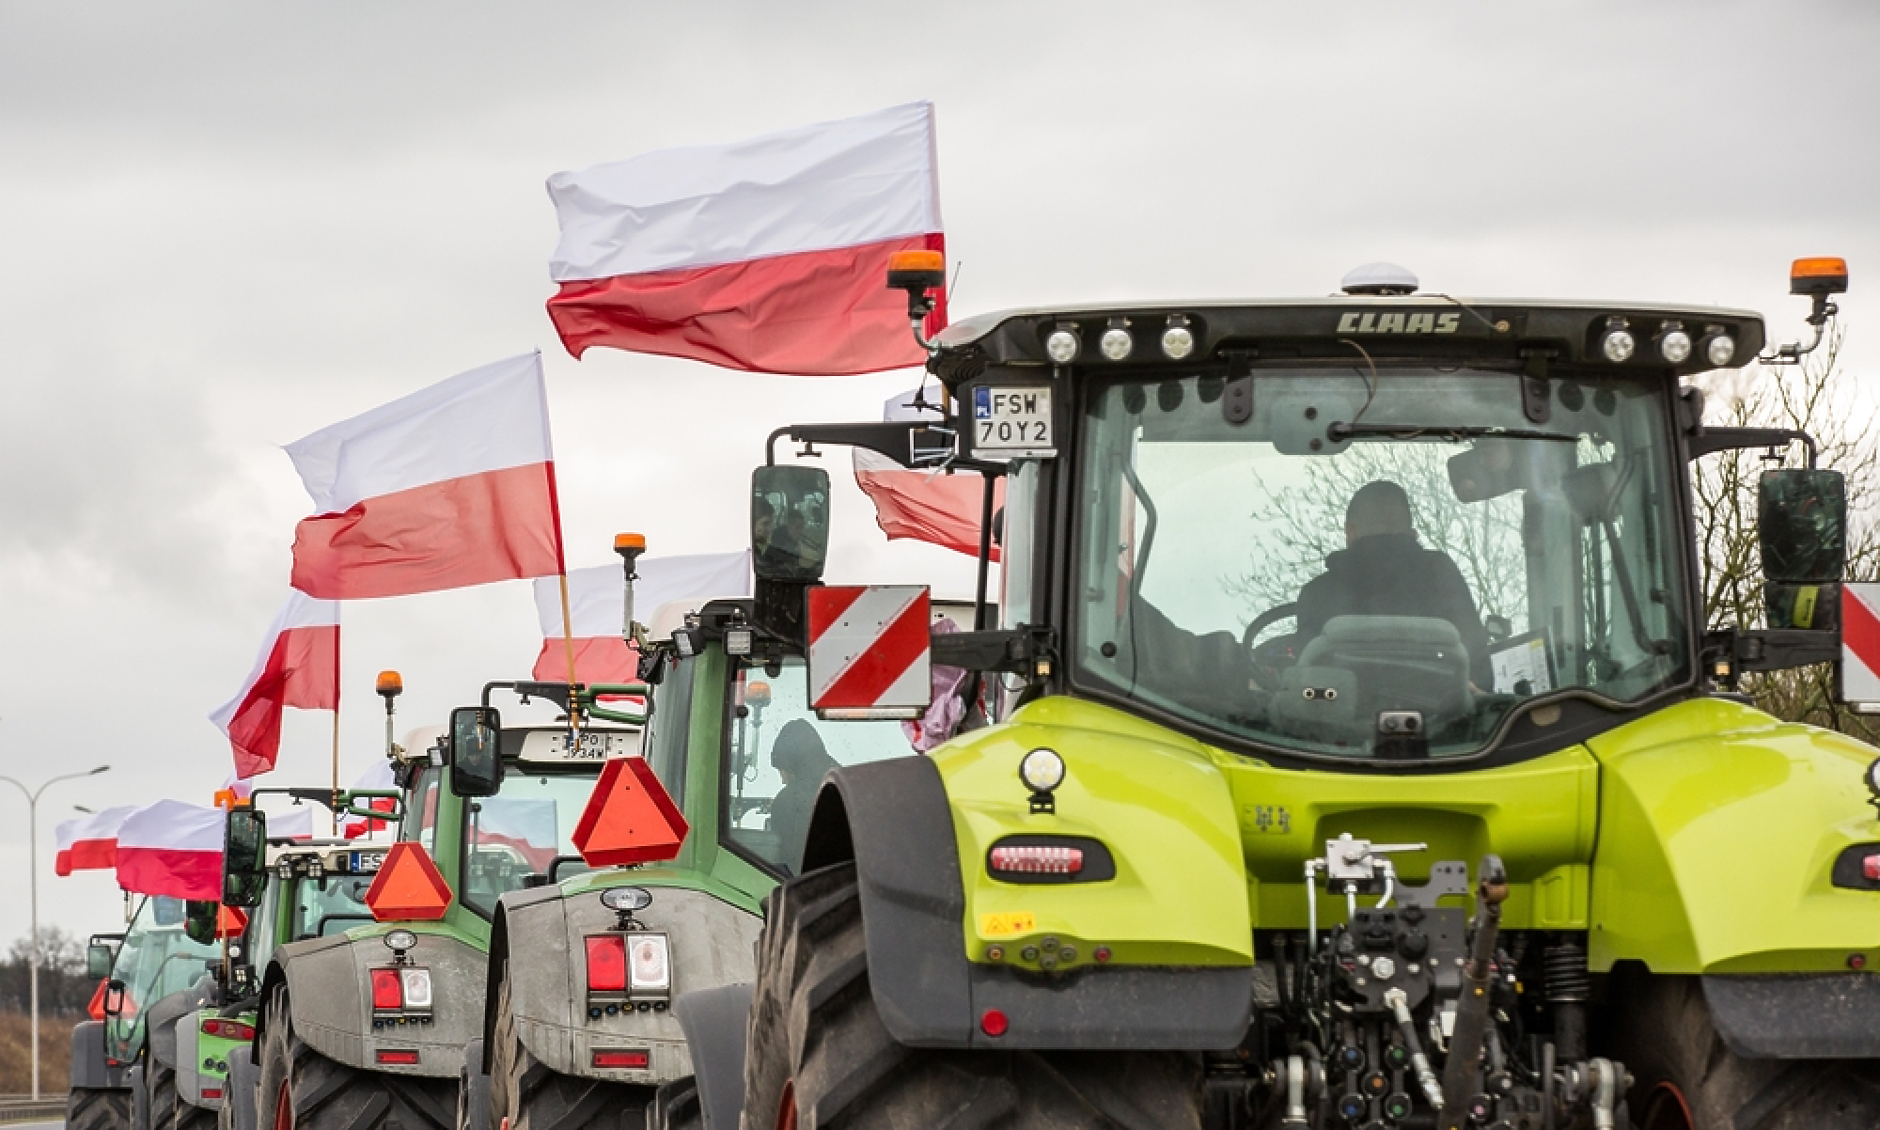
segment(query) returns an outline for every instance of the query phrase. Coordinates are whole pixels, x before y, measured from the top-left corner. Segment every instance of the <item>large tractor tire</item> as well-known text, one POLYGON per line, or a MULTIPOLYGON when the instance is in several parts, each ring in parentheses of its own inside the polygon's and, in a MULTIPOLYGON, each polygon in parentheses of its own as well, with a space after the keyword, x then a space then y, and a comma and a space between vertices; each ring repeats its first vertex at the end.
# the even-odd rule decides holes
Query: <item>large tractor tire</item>
POLYGON ((658 1087, 648 1114, 648 1130, 704 1130, 703 1113, 696 1078, 689 1076, 658 1087))
POLYGON ((1613 1017, 1613 1056, 1622 1061, 1635 1080, 1628 1102, 1638 1130, 1869 1130, 1880 1125, 1880 1072, 1871 1061, 1744 1059, 1733 1053, 1716 1032, 1699 977, 1642 975, 1627 979, 1614 999, 1627 1002, 1613 1017))
POLYGON ((889 1035, 876 1009, 870 987, 859 891, 852 863, 816 870, 788 882, 770 895, 758 954, 742 1130, 913 1130, 919 1128, 1026 1130, 1198 1130, 1200 1126, 1201 1076, 1199 1057, 1173 1052, 1056 1052, 930 1049, 902 1046, 889 1035))
POLYGON ((257 1130, 256 1101, 259 1067, 252 1062, 246 1049, 237 1049, 230 1061, 230 1069, 225 1083, 223 1104, 217 1114, 217 1130, 257 1130))
POLYGON ((214 1109, 199 1107, 189 1103, 178 1096, 175 1104, 172 1124, 175 1130, 215 1130, 218 1120, 218 1111, 214 1109))
POLYGON ((71 1088, 68 1094, 65 1118, 65 1130, 128 1130, 131 1114, 132 1093, 128 1088, 71 1088))
POLYGON ((270 1003, 261 1050, 260 1083, 256 1098, 257 1130, 453 1130, 456 1080, 363 1071, 337 1062, 317 1052, 294 1033, 285 989, 277 989, 270 1003))
POLYGON ((497 992, 497 1011, 492 1035, 489 1105, 490 1117, 503 1130, 645 1130, 647 1109, 654 1096, 654 1087, 639 1087, 560 1074, 546 1067, 522 1045, 517 1033, 506 969, 497 992))
POLYGON ((174 1067, 165 1066, 154 1056, 147 1052, 145 1056, 145 1083, 148 1090, 148 1130, 177 1130, 177 1075, 174 1067))

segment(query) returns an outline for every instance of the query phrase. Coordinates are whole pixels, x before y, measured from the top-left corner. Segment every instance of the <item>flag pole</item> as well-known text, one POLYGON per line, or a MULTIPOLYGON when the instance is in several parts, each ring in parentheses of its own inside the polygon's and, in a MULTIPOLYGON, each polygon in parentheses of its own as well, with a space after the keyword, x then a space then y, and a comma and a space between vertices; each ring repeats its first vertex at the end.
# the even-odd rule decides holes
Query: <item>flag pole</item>
MULTIPOLYGON (((331 760, 331 785, 333 799, 337 801, 340 788, 339 778, 340 768, 340 736, 339 713, 336 702, 333 713, 331 760)), ((339 834, 338 814, 336 806, 329 806, 331 835, 336 839, 339 834)))
POLYGON ((573 689, 577 681, 575 654, 573 646, 570 599, 567 575, 564 569, 558 576, 561 611, 564 631, 563 638, 570 692, 569 711, 569 727, 572 734, 579 729, 579 706, 573 696, 573 689))

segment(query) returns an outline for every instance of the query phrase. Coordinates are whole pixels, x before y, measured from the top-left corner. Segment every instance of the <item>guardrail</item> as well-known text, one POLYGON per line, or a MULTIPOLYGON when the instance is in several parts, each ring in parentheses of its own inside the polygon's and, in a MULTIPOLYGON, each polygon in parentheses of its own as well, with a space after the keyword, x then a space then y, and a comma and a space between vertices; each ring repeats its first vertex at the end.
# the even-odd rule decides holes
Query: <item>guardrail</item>
POLYGON ((0 1095, 0 1124, 53 1121, 63 1120, 67 1100, 64 1095, 48 1096, 36 1101, 25 1095, 0 1095))

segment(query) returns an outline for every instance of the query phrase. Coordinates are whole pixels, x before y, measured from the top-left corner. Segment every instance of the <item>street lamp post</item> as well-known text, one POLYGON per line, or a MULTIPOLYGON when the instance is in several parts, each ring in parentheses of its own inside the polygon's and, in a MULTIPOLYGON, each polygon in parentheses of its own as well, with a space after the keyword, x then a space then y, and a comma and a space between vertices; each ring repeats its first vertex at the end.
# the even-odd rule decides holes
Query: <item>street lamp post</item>
POLYGON ((40 939, 37 922, 37 856, 36 805, 41 794, 53 783, 99 774, 108 770, 109 766, 105 764, 87 772, 56 776, 41 783, 38 789, 32 790, 16 779, 0 776, 0 780, 13 785, 29 800, 29 879, 31 914, 31 932, 29 940, 29 957, 32 1097, 36 1102, 41 1096, 39 1062, 39 991, 40 939))

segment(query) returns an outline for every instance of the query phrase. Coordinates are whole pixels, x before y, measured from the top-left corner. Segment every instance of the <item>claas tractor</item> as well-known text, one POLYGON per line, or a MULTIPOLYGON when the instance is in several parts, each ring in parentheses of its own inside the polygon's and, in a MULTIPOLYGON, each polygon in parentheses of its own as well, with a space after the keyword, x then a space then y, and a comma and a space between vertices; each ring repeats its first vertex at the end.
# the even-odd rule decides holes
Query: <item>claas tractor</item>
MULTIPOLYGON (((1838 661, 1862 640, 1841 625, 1846 490, 1801 433, 1705 425, 1700 373, 1797 360, 1813 343, 1771 347, 1757 313, 1695 306, 1451 298, 1383 265, 1354 273, 1340 295, 1292 301, 1116 304, 1007 311, 956 322, 930 342, 926 422, 785 426, 772 439, 862 445, 911 467, 986 477, 981 563, 1000 553, 999 618, 930 641, 924 658, 977 672, 962 693, 993 716, 923 756, 837 767, 823 778, 798 871, 767 898, 745 1041, 724 1027, 693 1040, 694 1060, 739 1047, 743 1127, 998 1126, 1337 1128, 1847 1128, 1880 1124, 1880 831, 1875 750, 1847 736, 1771 718, 1734 690, 1739 673, 1838 661), (1769 450, 1758 515, 1770 624, 1707 631, 1691 487, 1692 461, 1731 447, 1769 450)), ((857 638, 893 632, 820 584, 829 501, 825 474, 774 459, 753 476, 757 629, 805 647, 810 678, 855 660, 857 638), (777 548, 780 512, 794 512, 801 535, 777 548)), ((1792 276, 1818 340, 1847 277, 1840 260, 1800 260, 1792 276)), ((915 255, 892 271, 918 330, 942 266, 915 255)), ((863 692, 811 698, 828 719, 902 707, 876 678, 863 692)), ((888 676, 921 656, 880 645, 888 676)))

